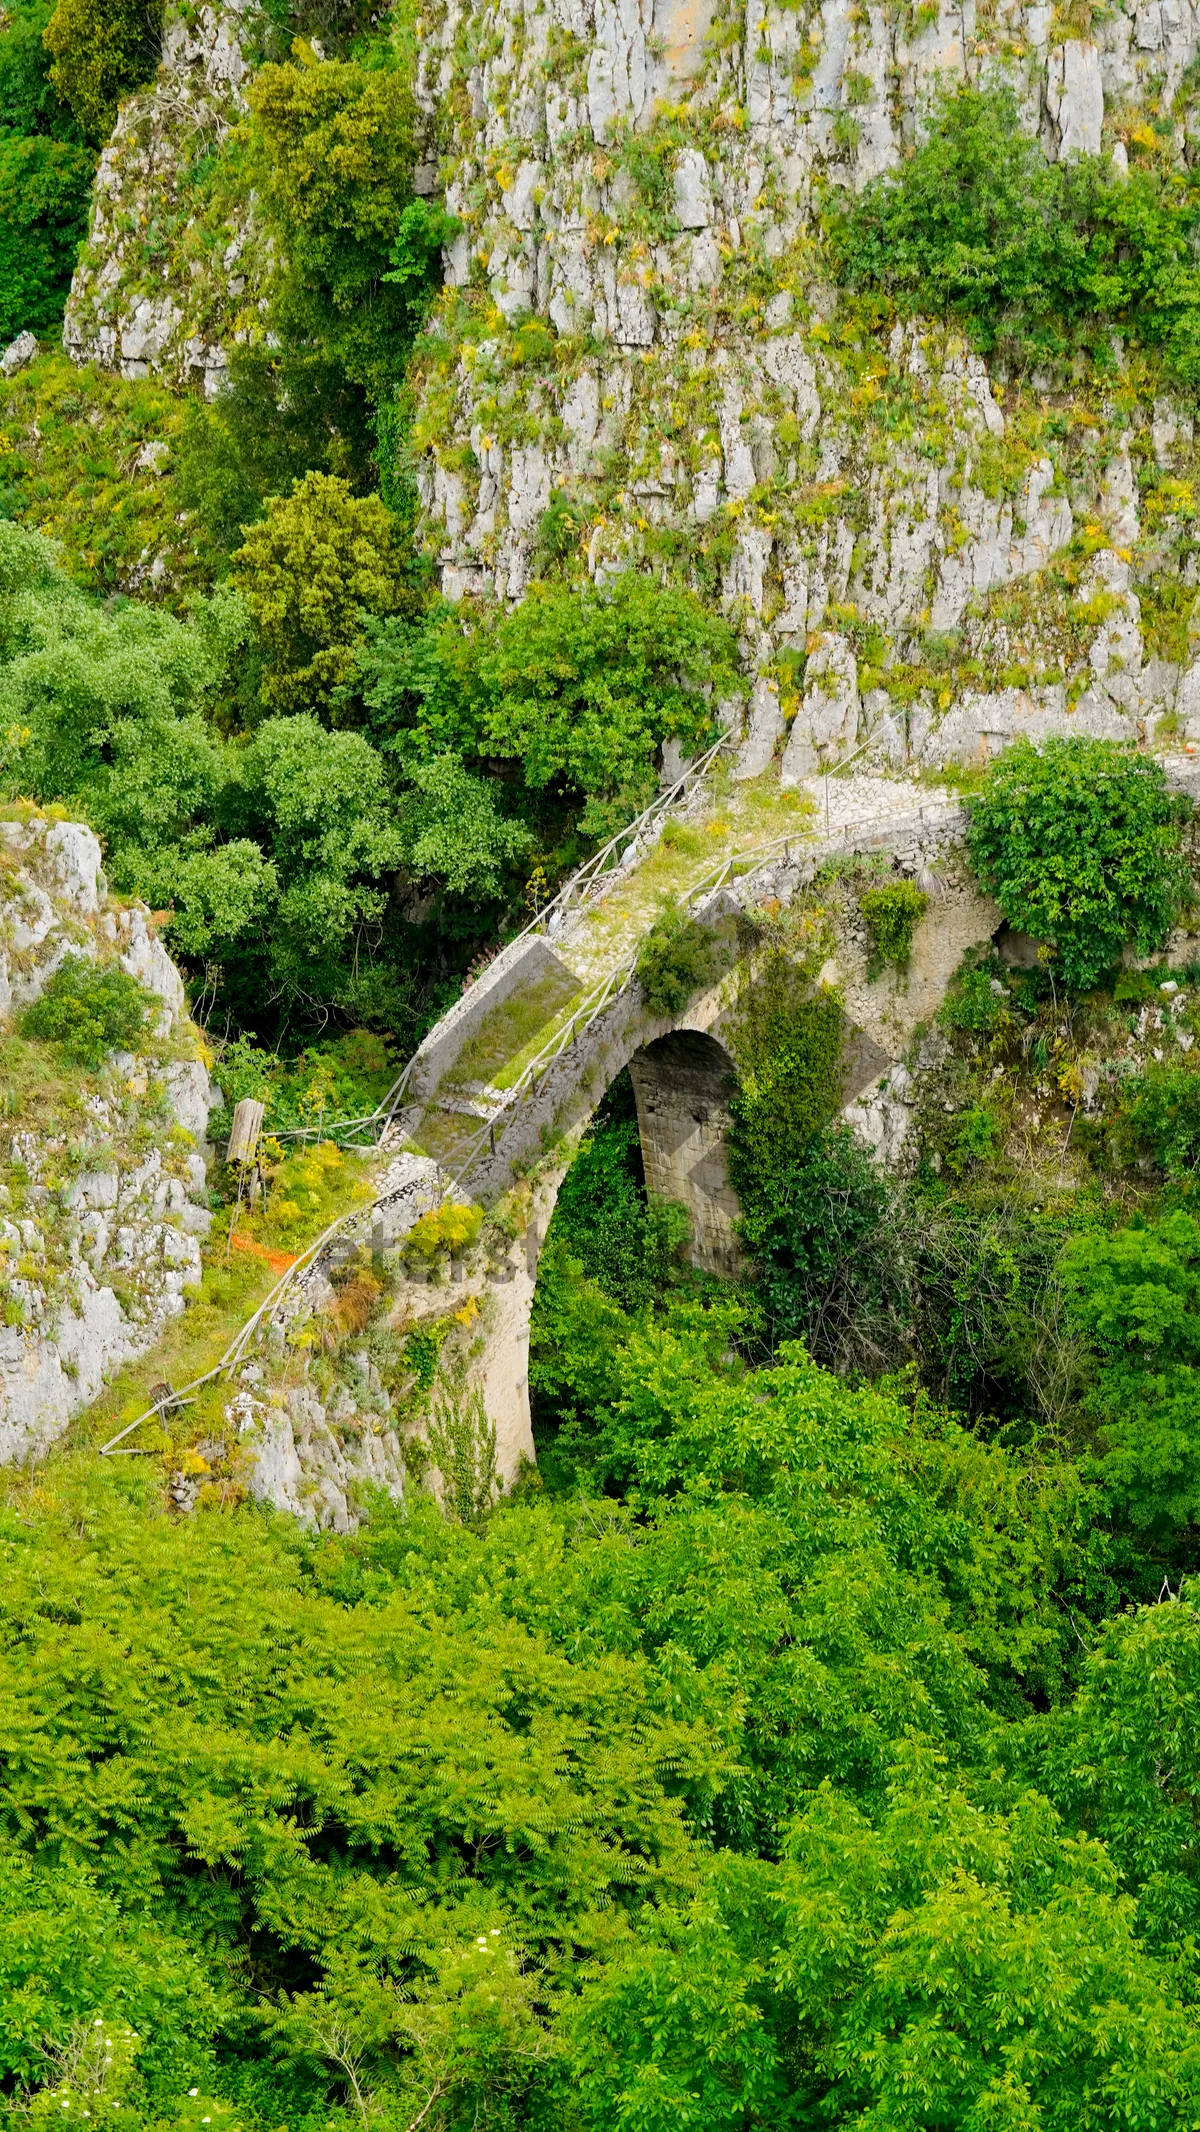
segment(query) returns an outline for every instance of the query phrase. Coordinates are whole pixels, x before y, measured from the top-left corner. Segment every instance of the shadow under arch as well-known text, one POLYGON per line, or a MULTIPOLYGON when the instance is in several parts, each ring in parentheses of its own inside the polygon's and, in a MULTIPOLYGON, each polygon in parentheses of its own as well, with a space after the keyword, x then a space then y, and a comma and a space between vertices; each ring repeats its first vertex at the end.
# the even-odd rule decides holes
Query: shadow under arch
POLYGON ((684 1028, 659 1037, 635 1052, 628 1063, 635 1095, 646 1187, 650 1196, 684 1203, 691 1222, 690 1260, 699 1268, 728 1278, 742 1270, 743 1256, 735 1227, 741 1211, 729 1180, 727 1140, 731 1125, 730 1101, 737 1084, 733 1059, 723 1044, 706 1032, 684 1028))

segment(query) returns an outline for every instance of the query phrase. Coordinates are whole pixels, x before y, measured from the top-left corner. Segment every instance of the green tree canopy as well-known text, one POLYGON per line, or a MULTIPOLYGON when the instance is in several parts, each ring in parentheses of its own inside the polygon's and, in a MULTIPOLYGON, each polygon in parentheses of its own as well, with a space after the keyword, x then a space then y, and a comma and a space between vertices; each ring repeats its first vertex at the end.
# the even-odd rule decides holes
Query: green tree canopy
POLYGON ((119 99, 151 78, 158 62, 163 16, 162 0, 59 0, 44 32, 45 45, 55 60, 49 75, 61 100, 70 108, 86 138, 100 146, 112 130, 119 99))
POLYGON ((233 558, 232 582, 243 594, 266 650, 268 666, 261 690, 268 707, 285 712, 326 710, 337 689, 353 674, 362 609, 376 615, 392 613, 406 602, 404 564, 391 515, 377 496, 354 496, 343 478, 312 470, 293 485, 290 496, 269 498, 263 519, 247 529, 244 543, 233 558))
POLYGON ((397 64, 316 59, 310 47, 297 43, 293 62, 263 66, 250 84, 255 184, 283 256, 275 304, 279 326, 291 342, 316 346, 375 401, 387 399, 400 377, 430 283, 438 274, 445 217, 412 197, 416 109, 407 69, 397 64))
POLYGON ((975 870, 1011 925, 1046 943, 1066 985, 1086 990, 1114 965, 1128 943, 1144 956, 1160 947, 1179 907, 1188 881, 1176 830, 1188 803, 1170 795, 1160 764, 1107 741, 1054 737, 1039 751, 1023 740, 1007 750, 990 768, 984 792, 972 803, 969 843, 975 870))

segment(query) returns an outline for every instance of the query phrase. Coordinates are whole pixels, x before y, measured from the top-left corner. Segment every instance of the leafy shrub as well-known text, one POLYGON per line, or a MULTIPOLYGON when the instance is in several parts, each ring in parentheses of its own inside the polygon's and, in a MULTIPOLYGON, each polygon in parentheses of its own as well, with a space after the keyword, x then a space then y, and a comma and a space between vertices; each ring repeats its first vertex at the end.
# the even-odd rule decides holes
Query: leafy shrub
POLYGON ((1168 369, 1184 385, 1200 381, 1200 282, 1194 262, 1194 235, 1200 223, 1200 192, 1191 174, 1144 167, 1119 176, 1107 159, 1086 156, 1048 164, 1038 141, 1023 132, 1015 99, 1007 87, 982 91, 965 88, 944 98, 929 134, 899 171, 875 179, 853 204, 832 210, 828 228, 844 274, 852 287, 882 290, 903 310, 960 319, 981 350, 1002 344, 1023 362, 1061 356, 1080 338, 1104 356, 1106 331, 1113 323, 1164 349, 1168 369))
POLYGON ((725 619, 709 613, 694 594, 664 586, 631 569, 603 587, 538 587, 480 638, 477 672, 485 694, 488 747, 496 753, 521 759, 527 784, 537 790, 561 779, 590 799, 583 825, 593 835, 615 827, 650 796, 656 752, 669 736, 698 745, 711 729, 711 701, 736 683, 736 639, 725 619))
POLYGON ((957 1123, 952 1145, 948 1158, 948 1166, 958 1176, 976 1163, 985 1161, 995 1152, 1000 1132, 1000 1122, 993 1111, 985 1107, 975 1106, 962 1113, 957 1123))
MULTIPOLYGON (((426 884, 439 856, 473 864, 477 883, 513 844, 504 822, 485 840, 482 804, 491 794, 473 779, 400 797, 388 763, 362 733, 326 730, 304 714, 264 719, 250 738, 222 739, 231 675, 241 661, 250 619, 231 587, 198 604, 187 622, 138 602, 103 605, 82 595, 61 573, 46 542, 18 525, 0 519, 0 736, 12 729, 24 734, 15 772, 25 793, 81 807, 106 843, 108 876, 115 890, 172 910, 170 936, 190 961, 216 964, 222 1005, 243 1027, 278 1026, 278 1002, 286 1001, 297 1033, 325 1023, 334 1003, 348 1020, 415 1042, 426 1025, 425 977, 395 890, 417 865, 426 884), (454 806, 476 840, 451 850, 446 818, 454 806)), ((450 940, 471 939, 478 915, 459 903, 451 918, 450 940)))
POLYGON ((437 1397, 426 1425, 427 1447, 441 1478, 441 1500, 446 1517, 467 1528, 477 1525, 493 1503, 498 1485, 496 1429, 486 1410, 482 1391, 476 1386, 460 1386, 437 1397))
MULTIPOLYGON (((934 1398, 969 1416, 974 1426, 998 1419, 1029 1425, 1030 1418, 1057 1431, 1077 1423, 1079 1398, 1092 1372, 1067 1314, 1057 1264, 1067 1227, 1059 1210, 1034 1210, 1014 1193, 997 1194, 978 1187, 968 1194, 911 1195, 899 1215, 912 1237, 913 1261, 910 1293, 921 1373, 934 1398)), ((973 1119, 967 1133, 980 1132, 973 1119)))
POLYGON ((261 1047, 252 1037, 242 1036, 222 1044, 212 1070, 230 1111, 244 1096, 265 1102, 265 1129, 275 1132, 318 1125, 328 1131, 338 1119, 360 1118, 371 1113, 396 1076, 397 1060, 389 1040, 365 1028, 354 1028, 339 1036, 308 1047, 287 1061, 261 1047))
POLYGON ((485 616, 469 631, 457 610, 436 609, 419 625, 395 621, 370 630, 359 663, 371 728, 378 741, 409 761, 448 750, 464 757, 519 761, 530 792, 563 791, 585 799, 581 825, 588 835, 609 835, 648 801, 655 788, 655 758, 668 736, 699 745, 712 731, 711 699, 737 686, 737 639, 724 618, 710 613, 697 597, 630 570, 603 586, 535 585, 515 608, 485 616))
MULTIPOLYGON (((1097 1477, 1123 1522, 1139 1531, 1156 1533, 1169 1550, 1172 1532, 1200 1523, 1200 1225, 1179 1211, 1156 1222, 1136 1221, 1112 1233, 1085 1233, 1070 1240, 1059 1263, 1076 1318, 1092 1342, 1100 1367, 1090 1409, 1097 1423, 1101 1454, 1096 1463, 1097 1477)), ((1188 1534, 1182 1566, 1190 1566, 1195 1542, 1188 1534)), ((1169 1556, 1159 1566, 1173 1568, 1169 1556)))
POLYGON ((825 987, 813 992, 810 973, 778 953, 770 958, 742 1000, 732 1040, 740 1081, 731 1101, 732 1127, 728 1142, 729 1176, 741 1206, 740 1235, 755 1265, 755 1286, 769 1347, 797 1337, 836 1370, 890 1367, 901 1357, 906 1257, 892 1222, 893 1196, 889 1181, 847 1125, 835 1122, 840 1096, 839 1067, 846 1028, 841 996, 825 987))
POLYGON ((711 979, 714 963, 714 943, 709 929, 679 908, 665 905, 645 936, 637 959, 636 974, 649 1008, 654 1014, 671 1015, 681 1012, 695 993, 711 979))
POLYGON ((786 1340, 802 1339, 814 1358, 839 1372, 897 1367, 907 1348, 907 1259, 890 1180, 849 1126, 837 1122, 817 1131, 785 1167, 771 1174, 767 1191, 745 1192, 745 1164, 731 1162, 731 1173, 742 1195, 742 1233, 756 1260, 756 1291, 763 1307, 765 1333, 771 1350, 786 1340))
POLYGON ((945 1026, 972 1034, 995 1035, 1002 1033, 1012 1021, 1012 996, 1007 985, 999 974, 999 965, 992 961, 972 967, 966 965, 958 971, 938 1016, 945 1026))
POLYGON ((1124 1096, 1121 1106, 1121 1125, 1128 1130, 1137 1145, 1147 1150, 1160 1170, 1173 1177, 1193 1176, 1200 1165, 1200 1073, 1186 1065, 1163 1062, 1148 1065, 1124 1096))
POLYGON ((0 135, 0 339, 7 341, 26 328, 38 335, 51 334, 60 322, 79 244, 86 232, 89 197, 95 157, 81 145, 35 136, 24 138, 0 135))
POLYGON ((448 1201, 440 1207, 422 1214, 405 1236, 405 1248, 417 1261, 429 1264, 443 1252, 457 1253, 470 1248, 477 1239, 483 1220, 483 1212, 481 1208, 448 1201))
POLYGON ((403 560, 398 550, 393 519, 377 496, 355 497, 342 478, 312 471, 294 485, 289 498, 270 498, 262 522, 251 526, 233 560, 232 578, 254 617, 270 663, 261 687, 264 704, 286 712, 327 708, 337 688, 353 674, 361 609, 378 615, 394 612, 405 599, 403 560))
POLYGON ((888 962, 902 969, 910 959, 914 931, 928 907, 929 896, 909 881, 900 881, 865 891, 860 900, 860 907, 872 935, 873 952, 869 974, 873 978, 888 962))
POLYGON ((300 47, 295 62, 262 67, 250 86, 256 196, 279 245, 282 266, 272 305, 276 323, 290 344, 317 348, 375 400, 386 399, 403 372, 411 339, 437 271, 446 218, 413 200, 415 106, 407 70, 397 65, 318 60, 300 47))
POLYGON ((54 61, 50 77, 61 100, 69 106, 87 139, 101 144, 112 130, 119 99, 152 77, 158 61, 164 0, 59 0, 43 36, 54 61))
POLYGON ((136 981, 116 965, 98 967, 80 956, 69 955, 50 979, 38 1000, 25 1010, 21 1024, 25 1035, 60 1043, 66 1059, 96 1070, 110 1050, 134 1048, 144 1027, 149 1001, 136 981))
POLYGON ((540 517, 538 527, 538 546, 542 554, 552 562, 562 561, 578 552, 588 521, 586 511, 563 490, 558 488, 553 494, 549 504, 540 517))
POLYGON ((1053 968, 1070 988, 1088 989, 1113 966, 1128 941, 1144 956, 1160 947, 1187 890, 1187 874, 1178 844, 1178 825, 1191 807, 1168 792, 1161 766, 1109 741, 1051 739, 1040 753, 1027 742, 1019 742, 992 764, 982 795, 972 803, 969 843, 975 869, 983 886, 995 896, 1008 923, 1053 947, 1053 968))
POLYGON ((412 766, 408 787, 397 804, 397 823, 405 845, 406 868, 416 881, 442 880, 452 896, 468 895, 483 903, 497 897, 534 840, 524 823, 510 818, 497 803, 503 791, 473 775, 450 753, 412 766))
POLYGON ((1173 1213, 1157 1223, 1136 1222, 1111 1233, 1089 1231, 1071 1239, 1064 1248, 1060 1265, 1081 1321, 1107 1362, 1131 1355, 1140 1362, 1200 1361, 1200 1225, 1183 1213, 1173 1213))

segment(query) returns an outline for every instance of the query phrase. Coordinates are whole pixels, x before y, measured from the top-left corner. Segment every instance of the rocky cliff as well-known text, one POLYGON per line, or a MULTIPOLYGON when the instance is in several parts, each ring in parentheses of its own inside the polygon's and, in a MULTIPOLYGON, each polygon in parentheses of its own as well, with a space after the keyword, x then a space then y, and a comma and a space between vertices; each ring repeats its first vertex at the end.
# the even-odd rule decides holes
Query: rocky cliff
POLYGON ((1194 124, 1183 85, 1197 46, 1197 18, 1191 7, 1112 8, 1083 36, 1044 6, 880 8, 829 0, 819 9, 748 5, 743 14, 701 5, 535 7, 502 0, 485 10, 431 9, 425 15, 424 101, 443 129, 448 201, 461 221, 442 318, 423 357, 423 492, 447 590, 520 595, 569 509, 590 571, 633 558, 650 568, 683 568, 741 613, 754 694, 742 770, 757 774, 778 752, 786 781, 862 747, 892 765, 945 761, 1056 727, 1144 739, 1164 726, 1200 738, 1189 646, 1164 622, 1180 579, 1196 580, 1189 519, 1194 448, 1191 416, 1122 375, 1069 390, 994 374, 952 334, 897 326, 886 346, 858 327, 817 275, 812 187, 818 176, 852 189, 896 163, 946 82, 1009 80, 1048 157, 1107 152, 1120 164, 1147 114, 1181 146, 1194 124), (953 639, 936 678, 923 640, 953 639))
POLYGON ((132 380, 154 374, 178 386, 198 386, 209 398, 221 388, 230 345, 256 327, 265 266, 229 131, 244 112, 243 82, 262 55, 264 16, 253 0, 222 0, 219 6, 188 7, 169 13, 157 81, 124 104, 96 177, 87 243, 80 256, 64 321, 64 346, 77 362, 94 361, 132 380))
POLYGON ((211 1092, 178 972, 148 923, 148 912, 108 897, 97 839, 86 827, 33 814, 0 823, 0 1043, 5 1057, 0 1115, 0 1463, 38 1455, 123 1363, 152 1347, 200 1277, 200 1239, 208 1230, 204 1153, 211 1092), (19 1019, 67 956, 74 954, 103 965, 115 962, 159 1002, 138 1053, 115 1052, 95 1075, 64 1063, 58 1046, 21 1037, 19 1019))
MULTIPOLYGON (((754 775, 778 756, 786 781, 859 750, 892 766, 944 761, 1057 728, 1147 739, 1200 738, 1200 700, 1186 624, 1194 581, 1192 417, 1127 372, 1063 388, 995 373, 947 332, 897 327, 886 344, 858 328, 820 276, 813 181, 854 188, 897 163, 948 82, 1008 80, 1048 158, 1100 152, 1122 165, 1151 122, 1155 141, 1183 150, 1190 139, 1198 12, 1173 0, 1096 12, 1016 5, 724 5, 722 0, 437 1, 421 10, 419 88, 431 145, 418 182, 444 195, 459 221, 441 306, 419 350, 417 441, 426 530, 447 592, 516 596, 547 566, 602 574, 624 562, 683 574, 740 614, 752 697, 741 768, 754 775)), ((255 329, 263 283, 249 203, 217 171, 262 20, 242 1, 173 19, 158 84, 126 105, 98 178, 91 236, 76 278, 65 334, 72 353, 217 389, 231 339, 255 329)))

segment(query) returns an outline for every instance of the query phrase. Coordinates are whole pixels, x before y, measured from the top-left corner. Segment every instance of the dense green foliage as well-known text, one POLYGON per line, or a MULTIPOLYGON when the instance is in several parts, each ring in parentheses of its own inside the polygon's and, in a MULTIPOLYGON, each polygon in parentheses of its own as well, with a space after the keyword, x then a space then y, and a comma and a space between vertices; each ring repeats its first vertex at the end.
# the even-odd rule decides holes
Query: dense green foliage
POLYGON ((716 956, 716 945, 711 929, 674 905, 666 904, 645 934, 639 948, 636 972, 647 1005, 654 1014, 673 1015, 680 1013, 699 989, 712 979, 716 956))
POLYGON ((1181 903, 1187 878, 1175 831, 1188 804, 1169 795, 1161 767, 1110 742, 1054 738, 1040 752, 1024 741, 1013 746, 992 767, 985 790, 972 806, 969 840, 973 864, 984 887, 994 894, 1009 924, 1046 944, 1055 969, 1069 986, 1086 989, 1114 966, 1126 944, 1147 956, 1160 947, 1181 903))
POLYGON ((22 1019, 23 1033, 60 1043, 66 1059, 96 1069, 110 1050, 134 1046, 146 1020, 148 999, 137 982, 117 965, 97 966, 80 955, 68 955, 47 983, 38 1000, 26 1010, 22 1019))
MULTIPOLYGON (((477 1390, 439 1360, 477 1320, 445 1271, 478 1250, 495 1282, 539 1241, 531 1217, 564 1144, 497 1209, 443 1205, 388 1252, 364 1242, 262 1390, 269 1422, 303 1378, 348 1433, 384 1385, 406 1462, 403 1501, 349 1488, 360 1529, 324 1538, 249 1502, 245 1445, 216 1386, 163 1420, 162 1459, 58 1455, 0 1487, 0 2115, 130 2132, 1179 2132, 1200 2122, 1198 1791, 1200 1460, 1200 1001, 1159 970, 1085 997, 1129 947, 1153 952, 1187 896, 1177 808, 1153 762, 1095 742, 1012 749, 971 802, 974 864, 1010 923, 1046 950, 1028 972, 978 950, 909 1064, 913 1163, 889 1173, 838 1113, 863 1076, 841 993, 820 981, 838 919, 902 985, 926 899, 910 882, 830 868, 784 912, 773 899, 716 931, 665 905, 636 966, 647 1010, 672 1018, 739 953, 728 1157, 746 1263, 725 1283, 690 1266, 688 1211, 647 1195, 629 1075, 610 1089, 564 1176, 539 1263, 528 1372, 540 1464, 493 1503, 497 1436, 477 1390), (181 1515, 176 1466, 224 1476, 181 1515), (420 1321, 394 1308, 397 1261, 423 1286, 420 1321)), ((653 796, 666 744, 701 749, 740 678, 735 622, 655 568, 572 584, 590 507, 556 490, 518 604, 440 602, 415 551, 405 375, 454 225, 413 190, 416 133, 408 29, 349 0, 267 0, 267 51, 298 29, 324 39, 256 72, 241 155, 277 268, 258 343, 233 352, 230 391, 171 420, 162 512, 193 550, 186 606, 84 597, 49 543, 0 521, 0 761, 9 794, 61 802, 98 828, 113 889, 146 898, 202 1001, 226 1103, 257 1096, 274 1132, 316 1127, 325 1144, 276 1159, 239 1244, 287 1257, 367 1186, 329 1137, 379 1102, 424 1026, 565 870, 653 796)), ((1043 160, 1002 93, 953 94, 902 168, 829 216, 829 237, 868 328, 918 309, 948 316, 1013 366, 1110 355, 1113 328, 1156 347, 1176 383, 1200 379, 1192 175, 1043 160)), ((153 61, 154 19, 124 0, 60 0, 46 52, 47 0, 19 0, 0 29, 0 325, 54 324, 80 227, 93 145, 153 61)), ((69 956, 10 1041, 48 1071, 138 1045, 148 1000, 122 971, 69 956)), ((622 145, 642 200, 667 217, 680 120, 622 145)), ((15 1344, 27 1339, 20 1215, 29 1183, 16 1140, 3 1226, 15 1344)), ((575 354, 537 320, 517 325, 515 357, 575 354)), ((112 493, 88 400, 63 399, 112 493)), ((244 1292, 215 1252, 203 1308, 244 1292)), ((865 690, 874 628, 847 608, 865 690)), ((793 434, 797 487, 819 463, 793 434)), ((942 671, 922 641, 919 693, 942 671)))
POLYGON ((18 0, 0 23, 0 341, 7 342, 26 329, 40 336, 52 334, 60 320, 78 246, 86 231, 88 199, 96 158, 72 112, 57 96, 43 35, 53 15, 48 0, 18 0))
POLYGON ((176 477, 183 503, 195 513, 220 569, 245 539, 245 529, 261 516, 268 497, 285 497, 312 471, 343 479, 356 495, 369 488, 373 477, 373 431, 365 396, 320 349, 298 348, 278 341, 235 348, 230 353, 228 387, 213 404, 190 398, 184 406, 176 477))
POLYGON ((49 77, 62 102, 68 106, 87 139, 100 146, 111 131, 120 99, 152 77, 158 63, 163 17, 163 0, 59 0, 44 32, 44 43, 54 58, 49 77))
POLYGON ((694 746, 711 736, 713 700, 736 683, 736 639, 732 628, 694 596, 628 570, 602 586, 535 585, 516 608, 469 624, 453 610, 437 609, 419 623, 399 620, 370 627, 359 660, 367 725, 379 744, 411 763, 442 755, 522 761, 526 784, 534 791, 577 795, 585 801, 580 824, 588 835, 609 834, 652 796, 654 755, 669 737, 694 746))
POLYGON ((1129 1141, 1138 1152, 1146 1151, 1159 1169, 1177 1179, 1193 1176, 1200 1165, 1200 1077, 1177 1063, 1154 1063, 1147 1068, 1128 1095, 1123 1118, 1129 1141))
MULTIPOLYGON (((387 37, 366 44, 366 56, 318 60, 312 48, 298 43, 292 62, 264 66, 253 80, 249 175, 279 263, 269 296, 270 340, 232 351, 228 388, 213 405, 190 407, 180 453, 180 486, 219 558, 231 554, 271 497, 282 497, 310 472, 337 477, 358 493, 379 484, 384 459, 395 459, 396 399, 411 348, 441 278, 441 250, 454 226, 441 208, 411 194, 414 107, 408 71, 387 37)), ((326 39, 366 27, 336 1, 330 8, 305 9, 326 39)))
POLYGON ((412 199, 415 105, 406 69, 389 62, 385 45, 372 66, 351 60, 319 62, 302 46, 294 63, 264 66, 254 78, 250 96, 255 125, 255 179, 269 224, 277 233, 284 261, 274 308, 287 341, 316 348, 375 402, 386 398, 401 375, 431 277, 436 273, 446 217, 412 199))
POLYGON ((854 204, 830 210, 829 226, 840 265, 851 287, 883 290, 903 311, 959 318, 983 351, 999 347, 1024 363, 1064 358, 1081 342, 1099 363, 1113 362, 1105 341, 1114 325, 1161 349, 1169 375, 1188 388, 1200 381, 1200 280, 1195 261, 1195 234, 1200 222, 1200 199, 1192 172, 1145 167, 1119 175, 1108 158, 1082 156, 1048 163, 1037 140, 1023 132, 1011 90, 962 88, 945 98, 930 132, 899 171, 873 180, 854 204))
POLYGON ((403 568, 391 516, 377 496, 355 497, 341 478, 313 471, 295 485, 289 498, 270 498, 263 521, 248 528, 244 544, 233 557, 232 583, 243 593, 267 655, 262 697, 268 708, 285 712, 327 710, 333 694, 353 674, 361 610, 377 615, 393 612, 404 598, 403 568))
POLYGON ((356 1541, 316 1541, 247 1510, 167 1520, 147 1474, 60 1467, 52 1487, 5 1510, 1 1661, 7 1721, 0 1903, 20 1928, 2 1935, 6 2010, 0 2038, 15 2083, 77 2096, 65 2067, 94 2018, 134 2030, 122 2122, 191 2125, 190 2102, 215 2124, 325 2123, 362 2093, 369 2121, 673 2129, 682 2120, 744 2128, 769 2105, 775 2124, 969 2125, 1015 2094, 1030 2121, 1061 2127, 1175 2127, 1196 2108, 1197 2026, 1185 1932, 1196 1907, 1190 1815, 1155 1789, 1154 1755, 1182 1727, 1200 1631, 1182 1602, 1118 1622, 1085 1657, 1075 1631, 1092 1538, 1086 1497, 1070 1467, 990 1448, 918 1402, 841 1385, 795 1353, 750 1372, 730 1353, 730 1314, 679 1301, 667 1325, 621 1315, 588 1430, 625 1504, 521 1498, 475 1530, 381 1505, 356 1541))
POLYGON ((910 882, 903 880, 867 890, 860 899, 860 908, 868 926, 872 942, 870 974, 876 975, 888 962, 903 970, 910 958, 914 931, 928 907, 928 895, 910 882))
POLYGON ((26 138, 0 135, 0 338, 6 342, 25 329, 40 335, 51 334, 59 322, 78 247, 86 229, 87 203, 94 165, 92 155, 83 146, 38 135, 26 138))
POLYGON ((582 1270, 584 1278, 595 1283, 624 1310, 632 1313, 656 1302, 677 1271, 676 1250, 686 1234, 686 1217, 679 1207, 648 1204, 644 1188, 636 1114, 629 1075, 624 1074, 609 1091, 573 1161, 555 1202, 555 1242, 582 1270))
MULTIPOLYGON (((731 636, 694 602, 643 583, 601 595, 564 594, 531 621, 533 645, 523 651, 523 609, 464 628, 450 618, 376 625, 403 635, 406 677, 428 691, 387 694, 378 634, 364 652, 367 697, 390 704, 390 718, 371 710, 367 730, 331 730, 309 712, 265 716, 261 698, 319 696, 353 660, 358 599, 407 600, 385 510, 377 498, 356 499, 333 477, 311 475, 246 542, 246 601, 228 586, 196 605, 188 621, 134 602, 106 609, 71 586, 39 537, 0 523, 0 737, 10 789, 69 802, 103 834, 113 887, 172 910, 170 941, 198 973, 212 965, 224 1007, 275 1039, 281 1018, 308 1027, 333 1005, 348 1019, 413 1039, 444 972, 519 898, 527 852, 546 824, 567 850, 588 803, 616 820, 654 783, 653 752, 670 731, 706 730, 707 698, 669 663, 678 634, 697 661, 709 646, 727 654, 731 636), (638 618, 626 657, 611 659, 610 689, 629 714, 603 747, 577 732, 578 640, 596 605, 606 610, 595 635, 614 645, 622 613, 638 618), (471 701, 459 687, 456 659, 499 681, 474 707, 474 725, 437 720, 449 693, 465 721, 471 701), (534 706, 552 703, 550 668, 556 659, 562 708, 539 726, 534 706), (420 922, 407 918, 406 900, 428 899, 420 922), (494 774, 497 757, 518 769, 516 780, 494 774)), ((331 714, 351 727, 363 714, 352 682, 339 688, 331 714)))

